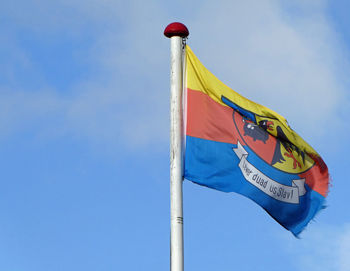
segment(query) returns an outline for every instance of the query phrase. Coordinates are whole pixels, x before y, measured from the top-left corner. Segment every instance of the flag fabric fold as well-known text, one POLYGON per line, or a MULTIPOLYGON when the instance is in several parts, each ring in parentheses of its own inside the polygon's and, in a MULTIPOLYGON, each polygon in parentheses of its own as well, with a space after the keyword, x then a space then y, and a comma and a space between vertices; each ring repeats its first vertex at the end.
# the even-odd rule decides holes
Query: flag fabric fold
POLYGON ((314 217, 318 211, 324 207, 324 203, 328 190, 329 176, 327 167, 318 153, 290 128, 285 118, 264 106, 260 105, 245 98, 224 84, 205 68, 187 44, 186 49, 186 138, 184 172, 184 177, 192 182, 218 190, 226 192, 235 192, 250 198, 268 212, 277 222, 297 236, 314 217))

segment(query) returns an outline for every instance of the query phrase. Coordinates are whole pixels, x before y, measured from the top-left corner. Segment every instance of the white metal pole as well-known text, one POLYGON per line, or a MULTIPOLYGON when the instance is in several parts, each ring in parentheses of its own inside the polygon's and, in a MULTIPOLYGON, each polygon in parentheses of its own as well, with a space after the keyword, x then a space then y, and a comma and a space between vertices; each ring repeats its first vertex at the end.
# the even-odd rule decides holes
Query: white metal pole
POLYGON ((170 24, 165 30, 164 34, 171 39, 171 69, 170 84, 171 88, 170 99, 170 196, 171 212, 170 216, 171 220, 170 261, 170 271, 183 271, 184 269, 183 219, 183 210, 182 187, 183 178, 182 165, 182 158, 183 118, 182 102, 183 86, 183 66, 182 59, 183 51, 182 38, 188 36, 188 30, 183 24, 177 23, 170 24))
POLYGON ((182 168, 182 101, 183 84, 182 79, 182 38, 177 36, 171 37, 171 80, 170 109, 170 186, 171 208, 171 271, 183 271, 184 267, 183 253, 183 214, 182 183, 183 179, 182 168))

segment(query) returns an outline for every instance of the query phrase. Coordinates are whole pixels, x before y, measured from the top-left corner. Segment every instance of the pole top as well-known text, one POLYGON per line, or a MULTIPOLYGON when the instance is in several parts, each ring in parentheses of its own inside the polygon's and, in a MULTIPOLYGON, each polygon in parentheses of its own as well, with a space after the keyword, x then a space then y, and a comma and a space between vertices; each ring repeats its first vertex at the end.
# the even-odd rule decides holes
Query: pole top
POLYGON ((189 34, 189 32, 186 26, 183 24, 179 22, 173 22, 166 27, 164 31, 164 35, 169 38, 173 37, 174 36, 179 36, 184 38, 188 36, 189 34))

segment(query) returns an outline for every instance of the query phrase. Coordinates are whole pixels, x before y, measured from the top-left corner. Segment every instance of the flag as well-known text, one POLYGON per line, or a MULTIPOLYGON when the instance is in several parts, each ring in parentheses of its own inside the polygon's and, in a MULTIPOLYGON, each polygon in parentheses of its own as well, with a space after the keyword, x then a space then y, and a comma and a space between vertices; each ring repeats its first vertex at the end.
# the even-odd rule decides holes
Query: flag
POLYGON ((285 118, 277 113, 242 96, 224 84, 205 68, 187 45, 186 50, 186 85, 185 128, 186 138, 185 142, 184 177, 195 183, 224 192, 236 192, 249 198, 266 210, 277 222, 297 236, 324 206, 325 198, 328 192, 329 176, 327 167, 318 153, 290 128, 285 118))

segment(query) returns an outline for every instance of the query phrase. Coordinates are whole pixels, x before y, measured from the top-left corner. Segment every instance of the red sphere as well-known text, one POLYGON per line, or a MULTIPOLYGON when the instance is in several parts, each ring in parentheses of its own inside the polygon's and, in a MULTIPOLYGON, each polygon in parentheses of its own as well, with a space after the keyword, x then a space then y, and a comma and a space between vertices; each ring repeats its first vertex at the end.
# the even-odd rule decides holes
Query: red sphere
POLYGON ((189 34, 189 32, 187 28, 184 24, 177 22, 175 22, 170 24, 165 28, 164 33, 164 35, 169 38, 173 37, 174 36, 187 37, 189 34))

